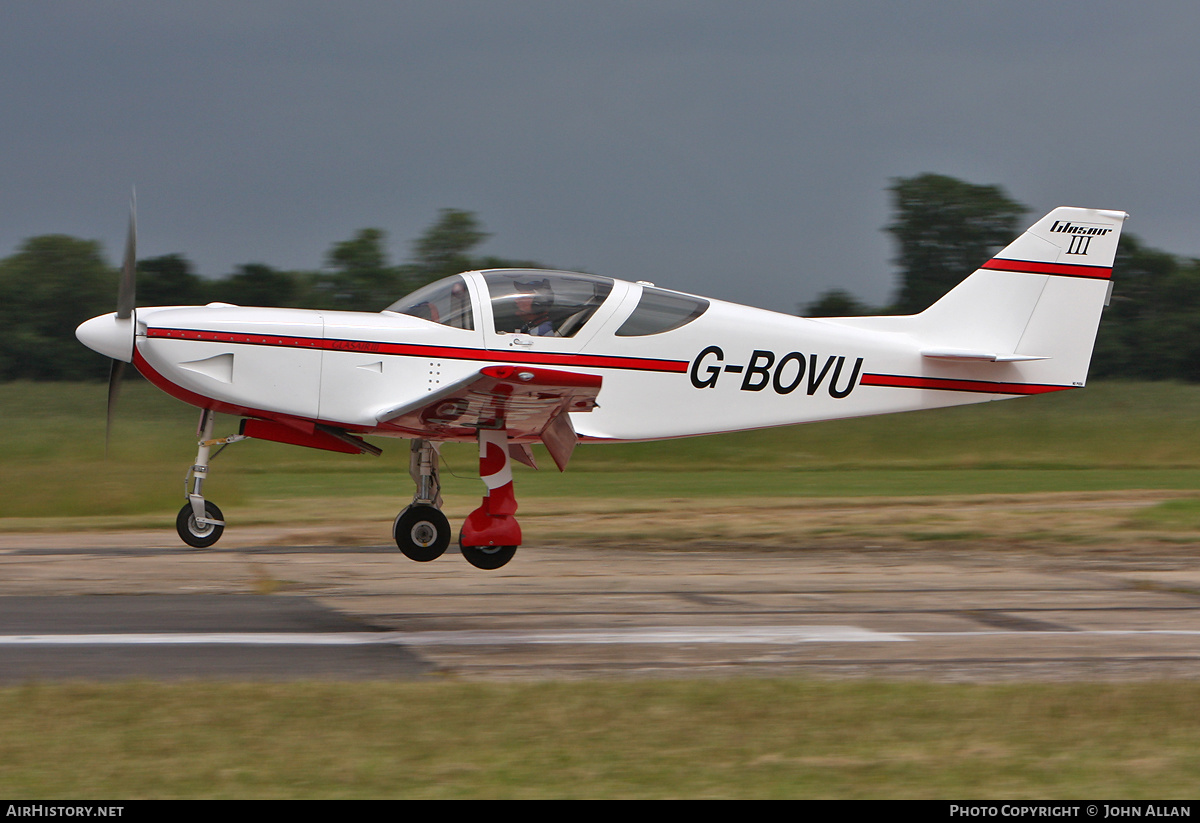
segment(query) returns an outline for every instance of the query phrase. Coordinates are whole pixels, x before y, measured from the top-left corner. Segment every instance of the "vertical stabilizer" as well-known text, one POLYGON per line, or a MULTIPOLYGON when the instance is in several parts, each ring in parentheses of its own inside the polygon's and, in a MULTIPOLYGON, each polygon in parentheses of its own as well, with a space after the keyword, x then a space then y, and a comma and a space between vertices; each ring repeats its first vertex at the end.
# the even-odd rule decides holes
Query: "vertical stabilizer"
POLYGON ((1045 361, 1038 369, 1038 382, 1079 386, 1084 384, 1102 311, 1106 303, 1118 241, 1127 214, 1123 212, 1061 207, 1047 215, 920 316, 923 341, 934 348, 940 343, 997 353, 998 359, 1045 361))
POLYGON ((832 322, 864 329, 904 333, 913 338, 925 358, 943 362, 985 362, 1022 364, 1020 380, 1067 387, 1084 385, 1101 314, 1107 300, 1118 241, 1127 213, 1061 206, 1048 214, 924 312, 907 317, 840 318, 832 322))

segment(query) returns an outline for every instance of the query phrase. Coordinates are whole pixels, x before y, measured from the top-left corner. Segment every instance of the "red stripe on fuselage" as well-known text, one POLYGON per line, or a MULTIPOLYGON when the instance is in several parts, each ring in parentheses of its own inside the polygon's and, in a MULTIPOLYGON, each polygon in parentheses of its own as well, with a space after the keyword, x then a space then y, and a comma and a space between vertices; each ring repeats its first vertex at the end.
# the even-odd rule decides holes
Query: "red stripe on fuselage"
POLYGON ((1071 389, 1077 387, 1059 385, 982 381, 946 378, 874 374, 867 373, 860 378, 859 385, 866 386, 927 389, 963 392, 1020 395, 1034 395, 1071 389))
POLYGON ((618 356, 544 352, 525 352, 515 353, 493 350, 349 340, 163 328, 148 328, 146 336, 152 338, 231 343, 246 345, 306 348, 330 351, 342 351, 401 356, 564 366, 634 370, 674 373, 686 373, 689 366, 688 362, 618 356))
POLYGON ((1077 264, 1049 263, 994 258, 983 264, 981 268, 985 269, 1034 274, 1046 274, 1087 278, 1094 279, 1111 279, 1112 267, 1097 266, 1077 264))

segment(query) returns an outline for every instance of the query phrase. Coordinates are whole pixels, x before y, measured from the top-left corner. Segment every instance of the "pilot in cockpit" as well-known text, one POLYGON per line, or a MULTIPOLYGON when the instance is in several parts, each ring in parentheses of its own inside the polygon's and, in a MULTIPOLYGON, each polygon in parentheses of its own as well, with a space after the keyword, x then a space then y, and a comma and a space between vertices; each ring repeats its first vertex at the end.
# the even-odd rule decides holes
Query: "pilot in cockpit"
POLYGON ((550 317, 550 311, 554 305, 554 296, 548 280, 544 279, 538 282, 514 282, 517 293, 515 297, 515 311, 522 325, 515 331, 533 336, 558 336, 550 317))

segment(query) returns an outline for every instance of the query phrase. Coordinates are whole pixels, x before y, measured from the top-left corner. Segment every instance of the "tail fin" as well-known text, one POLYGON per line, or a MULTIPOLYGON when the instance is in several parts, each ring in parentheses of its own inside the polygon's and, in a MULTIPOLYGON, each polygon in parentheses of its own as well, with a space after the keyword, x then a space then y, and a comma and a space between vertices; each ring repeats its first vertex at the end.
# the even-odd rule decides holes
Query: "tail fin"
POLYGON ((1128 216, 1125 212, 1063 207, 1053 210, 923 313, 906 317, 846 318, 835 321, 860 328, 906 333, 918 341, 923 357, 946 361, 984 361, 1022 363, 1022 379, 1060 386, 1084 386, 1102 310, 1107 301, 1114 258, 1123 223, 1128 216))

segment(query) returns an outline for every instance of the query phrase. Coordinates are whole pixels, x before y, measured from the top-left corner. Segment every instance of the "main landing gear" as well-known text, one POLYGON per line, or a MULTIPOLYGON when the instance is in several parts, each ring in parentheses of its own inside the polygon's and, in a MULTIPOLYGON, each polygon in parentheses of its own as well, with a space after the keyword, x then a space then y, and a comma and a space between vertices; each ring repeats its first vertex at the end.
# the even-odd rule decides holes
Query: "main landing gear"
POLYGON ((185 494, 187 501, 178 514, 176 524, 178 534, 185 543, 196 548, 206 548, 215 544, 222 535, 225 524, 221 511, 214 503, 205 500, 202 493, 203 483, 207 476, 208 464, 214 455, 210 455, 211 447, 216 446, 223 448, 230 443, 246 439, 242 434, 218 439, 212 438, 215 415, 211 410, 202 410, 197 432, 199 440, 197 457, 185 480, 185 494))
MULTIPOLYGON (((478 434, 480 453, 480 475, 488 489, 480 506, 469 514, 460 533, 458 544, 463 557, 473 566, 487 570, 500 569, 513 558, 523 536, 514 515, 517 509, 513 487, 508 438, 504 430, 480 430, 478 434)), ((441 556, 449 546, 452 534, 449 522, 441 510, 442 502, 438 466, 440 445, 421 438, 411 442, 410 473, 416 485, 413 502, 398 514, 393 525, 393 536, 400 551, 414 561, 429 562, 441 556)), ((213 439, 215 413, 205 409, 201 414, 197 432, 199 440, 197 456, 185 479, 185 502, 176 519, 177 532, 184 543, 196 548, 207 548, 217 543, 224 531, 225 521, 220 508, 203 497, 203 487, 210 461, 228 444, 246 439, 246 434, 213 439)))
MULTIPOLYGON (((475 567, 487 570, 499 569, 512 559, 521 541, 521 531, 514 516, 517 506, 513 490, 511 466, 506 433, 501 430, 479 430, 480 474, 488 490, 480 506, 468 516, 460 534, 459 547, 464 558, 475 567)), ((428 562, 442 556, 450 541, 450 523, 441 511, 440 482, 438 472, 438 444, 418 438, 411 443, 410 474, 418 487, 412 504, 400 512, 394 523, 393 535, 399 549, 406 557, 421 562, 428 562)))
POLYGON ((419 562, 429 562, 441 556, 449 545, 451 532, 448 520, 441 510, 440 481, 438 472, 439 444, 419 439, 412 441, 410 461, 410 474, 417 486, 412 504, 400 512, 394 521, 393 536, 399 549, 406 557, 419 562))

